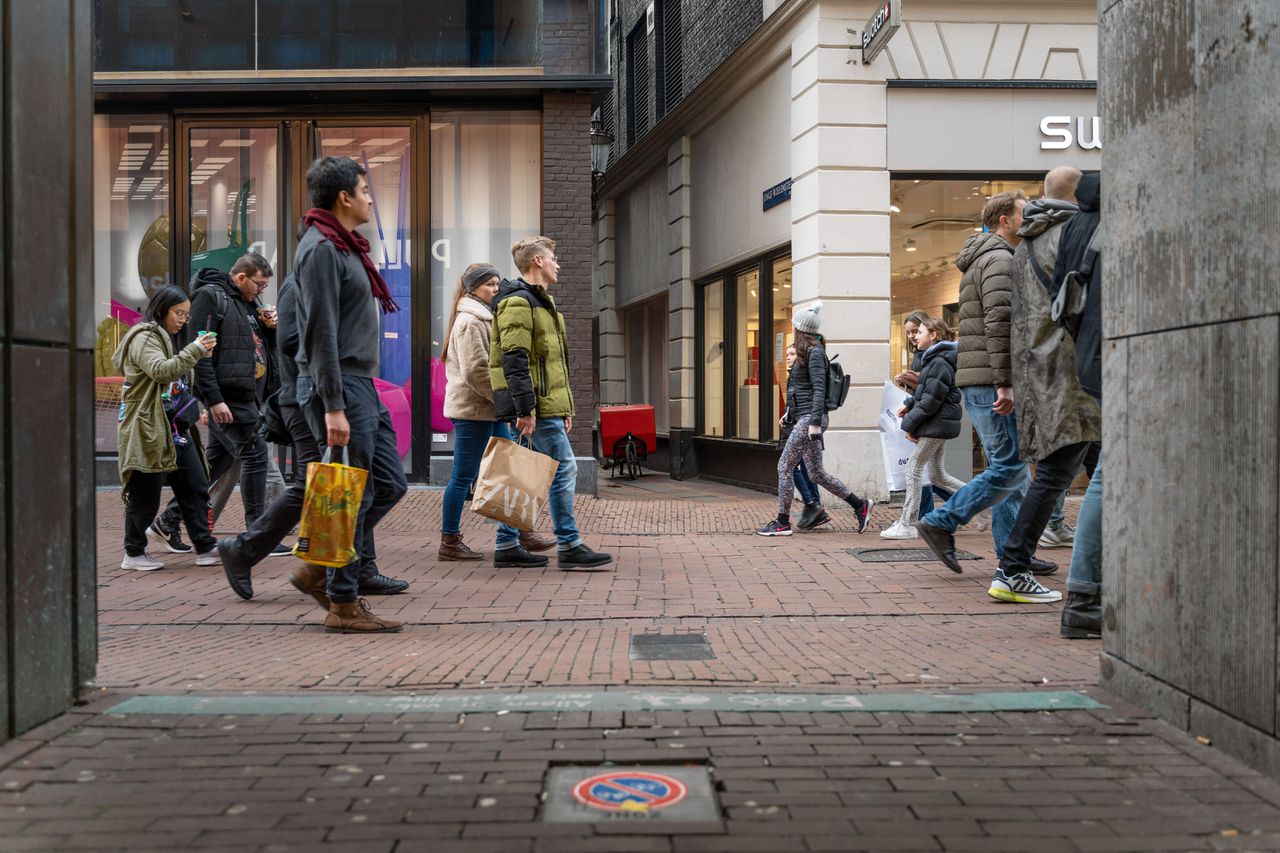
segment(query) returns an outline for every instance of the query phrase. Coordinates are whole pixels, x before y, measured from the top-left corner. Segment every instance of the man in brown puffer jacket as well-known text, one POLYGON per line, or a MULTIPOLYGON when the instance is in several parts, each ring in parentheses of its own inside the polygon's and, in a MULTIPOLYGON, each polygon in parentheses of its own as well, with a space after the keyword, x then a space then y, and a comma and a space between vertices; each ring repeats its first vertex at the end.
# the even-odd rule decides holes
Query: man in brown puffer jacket
MULTIPOLYGON (((992 507, 992 530, 996 555, 1001 555, 1019 509, 1020 500, 1027 487, 1027 466, 1019 457, 1016 420, 1014 416, 1010 349, 1011 273, 1026 197, 1020 191, 993 195, 983 209, 984 232, 969 239, 955 261, 963 274, 960 290, 960 317, 956 383, 960 388, 966 410, 980 438, 988 461, 987 468, 938 508, 924 516, 916 526, 920 535, 949 569, 962 571, 954 550, 954 530, 985 508, 992 507)), ((1003 580, 999 573, 988 593, 1001 600, 1021 602, 1057 601, 1062 595, 1041 585, 1028 573, 1003 580)), ((1057 570, 1055 565, 1036 560, 1031 569, 1040 574, 1057 570)))

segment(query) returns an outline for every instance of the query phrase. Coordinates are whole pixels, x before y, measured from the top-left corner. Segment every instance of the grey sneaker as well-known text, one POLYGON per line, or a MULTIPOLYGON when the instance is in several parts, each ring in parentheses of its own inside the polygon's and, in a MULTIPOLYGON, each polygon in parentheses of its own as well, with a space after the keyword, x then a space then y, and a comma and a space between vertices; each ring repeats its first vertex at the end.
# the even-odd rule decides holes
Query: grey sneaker
POLYGON ((1042 548, 1069 548, 1074 546, 1074 529, 1065 522, 1057 527, 1047 527, 1039 538, 1038 545, 1042 548))

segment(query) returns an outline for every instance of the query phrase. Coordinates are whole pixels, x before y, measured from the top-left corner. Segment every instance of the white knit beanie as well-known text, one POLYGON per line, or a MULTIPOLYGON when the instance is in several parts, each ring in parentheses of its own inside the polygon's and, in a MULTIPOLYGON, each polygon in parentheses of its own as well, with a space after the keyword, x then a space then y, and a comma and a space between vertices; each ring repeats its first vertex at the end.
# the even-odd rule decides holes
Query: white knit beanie
POLYGON ((796 311, 793 316, 793 325, 796 330, 812 334, 818 334, 820 326, 820 319, 819 314, 822 308, 822 302, 816 302, 807 307, 796 311))

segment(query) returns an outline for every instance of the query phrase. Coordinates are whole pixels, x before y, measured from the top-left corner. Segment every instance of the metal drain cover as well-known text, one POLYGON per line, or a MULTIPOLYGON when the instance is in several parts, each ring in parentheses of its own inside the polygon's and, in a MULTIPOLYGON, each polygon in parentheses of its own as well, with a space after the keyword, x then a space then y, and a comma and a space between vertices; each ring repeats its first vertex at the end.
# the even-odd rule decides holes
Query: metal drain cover
POLYGON ((721 816, 708 769, 700 766, 596 767, 558 767, 550 769, 546 789, 546 800, 542 816, 543 822, 587 823, 624 821, 703 822, 719 820, 721 816))
MULTIPOLYGON (((865 548, 863 549, 847 549, 847 553, 866 563, 928 562, 934 562, 938 559, 931 550, 926 548, 865 548)), ((958 549, 955 553, 958 560, 981 560, 980 556, 958 549)))
POLYGON ((705 635, 700 633, 686 633, 682 634, 639 634, 631 636, 629 658, 633 661, 677 661, 710 660, 717 658, 705 635))

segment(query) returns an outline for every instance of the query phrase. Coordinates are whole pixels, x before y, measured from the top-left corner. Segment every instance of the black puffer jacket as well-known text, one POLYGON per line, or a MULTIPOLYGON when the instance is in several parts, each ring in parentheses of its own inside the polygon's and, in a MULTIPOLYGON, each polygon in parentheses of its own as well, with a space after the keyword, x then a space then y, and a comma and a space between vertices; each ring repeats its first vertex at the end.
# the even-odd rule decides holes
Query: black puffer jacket
POLYGON ((811 347, 803 364, 798 360, 791 372, 788 384, 788 401, 789 411, 796 420, 805 416, 812 416, 813 420, 819 422, 826 414, 826 392, 828 368, 828 360, 820 338, 819 342, 811 347), (794 403, 791 388, 794 378, 794 403))
POLYGON ((250 415, 258 411, 258 381, 255 375, 255 334, 261 338, 268 367, 274 335, 258 320, 256 306, 246 301, 225 272, 211 268, 202 268, 193 278, 191 284, 191 326, 195 331, 206 330, 218 332, 218 342, 212 357, 199 360, 195 370, 197 396, 208 406, 226 403, 233 411, 250 415))
POLYGON ((930 348, 924 355, 916 393, 906 401, 908 412, 901 423, 903 431, 918 438, 950 439, 959 436, 961 429, 961 396, 955 381, 957 346, 954 342, 942 341, 930 348))
MULTIPOLYGON (((1062 285, 1068 273, 1079 268, 1094 230, 1100 225, 1101 173, 1090 173, 1081 178, 1076 191, 1079 211, 1064 227, 1059 247, 1053 282, 1054 295, 1062 285)), ((1103 259, 1100 255, 1094 266, 1082 317, 1075 341, 1078 378, 1085 391, 1100 402, 1102 394, 1101 369, 1101 344, 1102 336, 1101 313, 1103 273, 1103 259)))

